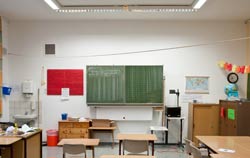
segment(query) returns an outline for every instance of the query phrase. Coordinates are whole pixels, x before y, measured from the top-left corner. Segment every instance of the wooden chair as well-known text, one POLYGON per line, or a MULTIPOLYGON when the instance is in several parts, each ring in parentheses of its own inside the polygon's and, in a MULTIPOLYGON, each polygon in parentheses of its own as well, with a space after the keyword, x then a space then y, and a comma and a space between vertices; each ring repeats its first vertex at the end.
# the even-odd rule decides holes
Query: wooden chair
POLYGON ((207 153, 203 154, 205 153, 200 150, 202 149, 200 149, 193 144, 195 143, 190 143, 191 150, 192 152, 193 158, 209 158, 209 156, 207 153))
POLYGON ((125 151, 129 152, 129 155, 133 155, 142 154, 143 152, 147 152, 146 156, 147 155, 149 155, 149 150, 148 148, 149 144, 148 146, 148 141, 142 140, 124 140, 123 143, 123 156, 125 152, 125 151))
POLYGON ((82 144, 64 144, 63 147, 63 158, 66 158, 66 155, 69 154, 73 155, 84 154, 84 158, 86 158, 86 147, 82 144))

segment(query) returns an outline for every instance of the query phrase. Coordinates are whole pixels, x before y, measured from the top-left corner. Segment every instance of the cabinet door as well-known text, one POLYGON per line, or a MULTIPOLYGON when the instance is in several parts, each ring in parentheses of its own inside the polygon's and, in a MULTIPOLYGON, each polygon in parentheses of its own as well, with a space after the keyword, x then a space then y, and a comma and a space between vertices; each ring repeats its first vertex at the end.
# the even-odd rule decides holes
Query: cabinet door
POLYGON ((229 101, 220 101, 221 111, 223 107, 224 111, 224 117, 220 116, 220 135, 225 136, 233 136, 237 135, 237 120, 236 122, 237 116, 237 108, 236 108, 238 104, 237 102, 229 101), (230 111, 233 111, 234 118, 232 118, 229 116, 230 111))
POLYGON ((201 106, 196 106, 194 107, 193 120, 193 139, 196 144, 198 142, 195 136, 200 135, 217 135, 219 134, 218 130, 219 132, 219 106, 210 106, 205 105, 201 106))

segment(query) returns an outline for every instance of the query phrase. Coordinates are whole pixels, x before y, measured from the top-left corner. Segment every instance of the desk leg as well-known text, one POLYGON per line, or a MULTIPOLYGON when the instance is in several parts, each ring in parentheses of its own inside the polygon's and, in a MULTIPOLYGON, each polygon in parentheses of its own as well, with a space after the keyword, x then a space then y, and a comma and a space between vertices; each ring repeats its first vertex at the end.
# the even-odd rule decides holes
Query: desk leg
POLYGON ((95 158, 94 146, 90 147, 92 148, 92 158, 95 158))
POLYGON ((152 145, 152 156, 154 156, 154 141, 150 141, 152 145))
POLYGON ((119 140, 119 155, 121 155, 121 148, 122 140, 119 140))
POLYGON ((165 131, 165 144, 168 144, 168 131, 165 131))
POLYGON ((114 130, 110 131, 113 133, 111 133, 112 135, 112 148, 114 148, 114 130))
POLYGON ((182 134, 183 122, 182 124, 183 119, 181 119, 180 122, 180 144, 182 147, 182 134))

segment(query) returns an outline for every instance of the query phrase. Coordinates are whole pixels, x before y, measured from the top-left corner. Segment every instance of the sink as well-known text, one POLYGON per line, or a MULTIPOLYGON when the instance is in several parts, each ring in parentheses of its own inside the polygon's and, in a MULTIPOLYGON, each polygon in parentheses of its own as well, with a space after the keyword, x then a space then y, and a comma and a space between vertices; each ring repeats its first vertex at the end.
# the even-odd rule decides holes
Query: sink
POLYGON ((35 114, 25 115, 17 114, 13 116, 15 118, 13 119, 22 120, 28 120, 26 121, 30 120, 33 120, 37 118, 37 115, 35 114))

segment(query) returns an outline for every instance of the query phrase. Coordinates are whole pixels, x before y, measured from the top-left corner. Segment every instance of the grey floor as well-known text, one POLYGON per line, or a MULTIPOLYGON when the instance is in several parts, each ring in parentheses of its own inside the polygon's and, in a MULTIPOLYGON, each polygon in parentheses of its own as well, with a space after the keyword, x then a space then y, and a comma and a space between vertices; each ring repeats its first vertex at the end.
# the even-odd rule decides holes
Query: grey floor
MULTIPOLYGON (((172 145, 155 145, 155 154, 156 158, 187 158, 188 156, 184 153, 183 148, 179 148, 178 146, 172 145)), ((109 154, 107 155, 113 154, 118 155, 118 145, 117 143, 113 149, 111 146, 111 144, 100 144, 99 146, 95 147, 95 158, 99 158, 102 155, 109 154)), ((62 147, 52 147, 44 146, 43 149, 43 158, 62 158, 62 147)), ((90 150, 87 150, 87 158, 92 158, 92 154, 90 150)), ((75 156, 74 158, 80 158, 79 156, 75 156)))

